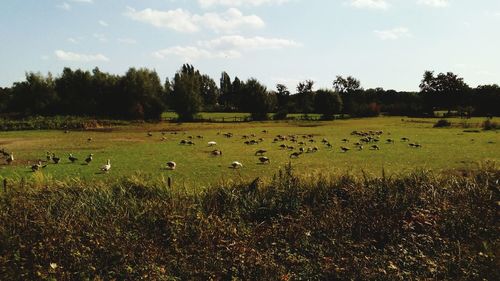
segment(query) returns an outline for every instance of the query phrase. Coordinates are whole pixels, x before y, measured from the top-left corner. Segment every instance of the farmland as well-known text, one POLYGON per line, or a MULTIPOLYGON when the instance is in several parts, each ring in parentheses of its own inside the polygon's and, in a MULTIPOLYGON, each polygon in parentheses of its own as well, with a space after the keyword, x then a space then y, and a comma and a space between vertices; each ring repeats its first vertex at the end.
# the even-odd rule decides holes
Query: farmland
POLYGON ((166 123, 144 123, 82 131, 66 132, 59 130, 0 132, 0 147, 15 154, 15 160, 12 165, 0 164, 0 176, 14 180, 40 178, 63 180, 79 178, 83 180, 102 181, 111 181, 138 173, 162 181, 167 177, 171 177, 175 185, 190 188, 206 187, 222 182, 244 182, 259 177, 269 180, 276 172, 290 161, 297 173, 313 177, 318 174, 370 173, 379 176, 383 170, 388 175, 400 174, 419 169, 446 170, 472 167, 485 160, 499 161, 500 157, 500 137, 496 131, 482 131, 479 127, 484 118, 474 118, 466 121, 451 119, 453 126, 449 128, 432 128, 437 119, 419 119, 395 117, 370 118, 315 122, 290 121, 286 122, 219 123, 188 123, 184 124, 166 123), (378 144, 379 150, 370 150, 371 144, 364 145, 364 149, 359 152, 353 144, 361 138, 350 134, 354 131, 371 131, 383 131, 378 144), (301 146, 289 141, 272 142, 277 135, 297 135, 299 141, 305 140, 304 148, 316 146, 319 150, 314 153, 304 153, 296 159, 290 159, 289 155, 301 146), (49 164, 39 172, 33 173, 30 168, 38 159, 45 160, 46 151, 52 152, 62 159, 60 164, 49 164), (271 160, 270 164, 260 164, 254 153, 260 149, 267 150, 266 156, 271 160), (108 159, 112 160, 112 170, 108 173, 100 173, 99 169, 108 159), (178 164, 176 170, 167 170, 164 165, 168 161, 174 161, 178 164), (180 141, 191 136, 195 145, 179 145, 180 141), (237 160, 243 164, 242 169, 231 169, 230 163, 237 160), (253 145, 245 145, 244 141, 263 138, 263 142, 253 145), (221 157, 214 157, 210 153, 215 147, 223 152, 221 157), (84 164, 84 160, 90 152, 95 156, 89 165, 84 164), (69 152, 80 159, 72 164, 68 159, 69 152), (280 144, 293 145, 294 149, 281 149, 280 144), (314 143, 301 137, 305 135, 313 135, 314 143), (330 149, 320 141, 325 138, 331 143, 330 149), (206 144, 211 140, 218 144, 212 148, 206 144), (409 143, 421 144, 420 148, 409 147, 409 143), (222 135, 229 132, 234 136, 228 139, 222 135), (393 144, 385 143, 388 138, 395 140, 393 144), (351 149, 346 152, 341 151, 342 146, 351 149), (409 142, 400 141, 404 137, 410 138, 409 142))

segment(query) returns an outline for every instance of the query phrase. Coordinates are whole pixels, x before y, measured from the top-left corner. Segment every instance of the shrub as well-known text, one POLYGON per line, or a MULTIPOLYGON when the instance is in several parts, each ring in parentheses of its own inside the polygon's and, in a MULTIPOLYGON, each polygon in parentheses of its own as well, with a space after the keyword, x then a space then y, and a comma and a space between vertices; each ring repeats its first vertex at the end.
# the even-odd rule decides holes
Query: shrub
POLYGON ((497 184, 500 179, 500 170, 493 165, 479 165, 476 170, 450 171, 446 174, 418 171, 405 176, 356 178, 348 175, 333 178, 303 179, 295 176, 290 164, 267 185, 256 179, 253 183, 213 187, 195 195, 164 188, 164 183, 151 181, 147 176, 134 176, 112 184, 72 181, 65 183, 47 181, 40 185, 12 186, 7 193, 0 192, 0 279, 5 280, 410 280, 500 280, 495 250, 500 247, 500 241, 497 203, 500 199, 497 184))
POLYGON ((445 119, 441 119, 439 120, 434 124, 433 128, 450 127, 451 126, 451 122, 445 119))
POLYGON ((288 111, 284 109, 281 109, 277 111, 273 116, 273 120, 282 120, 286 119, 287 115, 288 115, 288 111))
POLYGON ((487 120, 482 123, 482 126, 485 131, 486 130, 495 130, 499 127, 498 124, 490 119, 487 120))

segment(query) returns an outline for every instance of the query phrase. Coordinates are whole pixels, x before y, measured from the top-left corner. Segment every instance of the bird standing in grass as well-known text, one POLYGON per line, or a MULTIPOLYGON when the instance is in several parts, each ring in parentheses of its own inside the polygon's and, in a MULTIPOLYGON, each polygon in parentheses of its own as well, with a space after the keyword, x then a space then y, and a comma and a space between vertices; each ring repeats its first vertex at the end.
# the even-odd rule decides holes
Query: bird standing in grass
POLYGON ((58 164, 60 162, 60 158, 58 157, 56 157, 55 153, 52 153, 52 157, 51 157, 53 162, 55 163, 53 164, 58 164))
POLYGON ((233 161, 231 164, 232 168, 235 169, 243 167, 243 166, 240 162, 236 161, 233 161))
POLYGON ((108 164, 106 164, 101 167, 101 171, 106 172, 108 172, 111 168, 110 158, 109 160, 108 158, 107 163, 108 164))
POLYGON ((167 169, 171 170, 175 170, 176 166, 176 163, 174 161, 170 161, 166 163, 167 169))
POLYGON ((265 163, 271 164, 270 163, 270 159, 268 157, 262 156, 260 158, 259 156, 259 161, 264 164, 265 163))
POLYGON ((259 150, 257 150, 255 154, 256 156, 259 155, 263 155, 268 151, 261 149, 259 150))
POLYGON ((73 163, 77 161, 79 159, 75 157, 70 153, 68 158, 70 162, 71 161, 73 163))
POLYGON ((211 154, 214 156, 222 156, 222 151, 217 149, 216 149, 212 151, 211 150, 211 154))
POLYGON ((350 150, 349 148, 342 146, 341 149, 344 153, 350 150))
POLYGON ((93 154, 89 154, 87 158, 86 157, 85 161, 87 165, 90 164, 90 163, 93 159, 93 154))
POLYGON ((39 162, 31 166, 31 170, 34 172, 35 172, 41 169, 42 168, 44 168, 48 165, 42 165, 42 161, 40 160, 37 161, 39 162))
POLYGON ((14 156, 12 152, 8 155, 8 156, 6 160, 7 164, 10 165, 14 160, 14 156))

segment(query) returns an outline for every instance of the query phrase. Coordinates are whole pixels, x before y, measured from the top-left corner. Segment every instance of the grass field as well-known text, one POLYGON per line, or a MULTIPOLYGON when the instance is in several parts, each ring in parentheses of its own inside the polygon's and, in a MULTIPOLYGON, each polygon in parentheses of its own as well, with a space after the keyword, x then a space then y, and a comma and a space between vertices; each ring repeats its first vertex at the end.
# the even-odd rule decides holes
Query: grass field
MULTIPOLYGON (((296 171, 313 177, 319 173, 359 173, 363 171, 380 175, 382 170, 391 175, 421 168, 443 170, 471 166, 485 160, 500 161, 500 135, 495 131, 465 132, 461 126, 440 129, 432 127, 437 119, 413 119, 397 117, 380 117, 322 122, 265 122, 214 124, 203 123, 181 124, 165 123, 132 125, 99 130, 62 132, 58 130, 34 131, 0 132, 0 147, 15 154, 15 162, 9 166, 0 159, 0 178, 18 179, 42 176, 59 180, 78 178, 85 180, 113 180, 136 173, 146 174, 153 179, 172 178, 175 186, 207 186, 224 181, 250 180, 258 176, 269 178, 290 161, 296 171), (304 153, 297 159, 288 158, 292 151, 280 149, 279 145, 283 143, 294 146, 297 152, 299 145, 288 141, 273 143, 273 138, 277 135, 299 135, 312 134, 317 142, 305 146, 317 146, 320 150, 315 153, 304 153), (370 150, 368 145, 361 151, 357 151, 352 144, 361 138, 350 134, 353 131, 384 130, 379 143, 380 150, 370 150), (40 172, 32 173, 30 167, 38 159, 45 159, 46 151, 53 152, 62 159, 60 164, 50 164, 40 172), (260 164, 254 153, 259 149, 266 149, 271 164, 260 164), (256 134, 251 139, 264 138, 263 142, 256 145, 246 145, 242 136, 256 134), (107 175, 100 173, 99 168, 110 158, 113 167, 107 175), (179 145, 179 141, 193 135, 196 146, 179 145), (412 143, 422 144, 422 148, 413 148, 400 141, 400 137, 408 137, 412 143), (177 169, 173 171, 164 169, 166 161, 176 161, 177 169), (223 157, 212 157, 209 152, 215 148, 222 149, 223 157), (94 153, 94 161, 89 165, 84 165, 84 160, 89 153, 94 153), (244 165, 241 169, 230 169, 231 161, 239 161, 244 165), (80 160, 73 164, 68 161, 68 153, 73 153, 80 160), (325 137, 334 147, 328 148, 320 142, 325 137), (217 147, 208 147, 207 141, 217 141, 217 147), (221 134, 228 132, 235 134, 232 138, 226 138, 221 134), (395 144, 385 144, 387 138, 395 139, 395 144), (340 150, 341 145, 352 149, 345 153, 340 150), (350 139, 349 143, 342 143, 343 138, 350 139), (148 130, 153 133, 151 137, 147 135, 148 130), (205 138, 197 139, 198 134, 205 138)), ((468 119, 468 126, 475 127, 482 122, 484 118, 468 119)), ((458 126, 464 121, 457 119, 448 119, 458 126)))

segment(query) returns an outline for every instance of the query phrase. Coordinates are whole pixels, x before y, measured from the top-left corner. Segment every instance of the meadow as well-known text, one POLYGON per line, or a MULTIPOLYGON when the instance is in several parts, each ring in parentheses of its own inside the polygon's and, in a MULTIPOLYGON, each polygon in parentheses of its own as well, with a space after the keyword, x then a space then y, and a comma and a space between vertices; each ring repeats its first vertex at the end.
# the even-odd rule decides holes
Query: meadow
POLYGON ((499 161, 500 157, 500 136, 497 131, 484 131, 479 127, 485 118, 475 118, 464 120, 450 118, 452 128, 432 128, 438 119, 423 119, 400 117, 369 118, 329 121, 279 121, 240 123, 140 123, 87 130, 48 130, 0 132, 0 147, 15 154, 15 160, 12 165, 0 164, 0 177, 14 180, 40 178, 60 180, 113 181, 131 175, 139 174, 161 181, 170 176, 175 186, 203 188, 221 183, 244 182, 260 177, 268 182, 276 172, 290 162, 297 173, 314 177, 320 174, 366 173, 380 176, 383 170, 386 175, 402 174, 419 169, 443 171, 459 168, 470 168, 485 160, 499 161), (378 144, 379 150, 370 150, 371 144, 367 144, 359 152, 353 144, 361 138, 350 133, 354 131, 371 131, 383 131, 378 144), (299 149, 299 145, 288 140, 272 142, 277 135, 297 135, 299 141, 306 141, 305 148, 316 146, 319 150, 313 153, 304 153, 296 159, 291 159, 290 154, 299 149), (30 167, 39 159, 45 160, 47 150, 61 158, 61 164, 49 164, 39 172, 32 172, 30 167), (270 159, 270 164, 261 164, 254 152, 260 149, 267 150, 266 156, 270 159), (111 159, 112 169, 107 173, 101 173, 99 168, 111 159), (174 161, 178 164, 176 170, 166 170, 166 161, 174 161), (191 136, 195 145, 181 145, 180 141, 191 136), (263 142, 253 145, 245 145, 244 141, 263 138, 263 142), (231 169, 232 161, 240 161, 244 166, 239 169, 231 169), (70 152, 80 160, 73 164, 67 159, 70 152), (210 152, 214 149, 221 149, 223 156, 212 156, 210 152), (84 160, 90 152, 94 155, 91 163, 86 165, 84 160), (320 141, 325 138, 332 144, 331 149, 320 141), (280 148, 281 144, 295 146, 293 150, 280 148), (315 142, 303 139, 303 135, 312 135, 315 142), (208 141, 214 141, 218 144, 212 148, 208 146, 208 141), (421 144, 420 148, 410 147, 408 143, 421 144), (234 136, 228 139, 222 134, 231 132, 234 136), (341 151, 342 145, 351 149, 346 152, 341 151), (395 140, 393 144, 385 143, 388 138, 395 140), (400 141, 402 137, 410 138, 409 142, 400 141))

